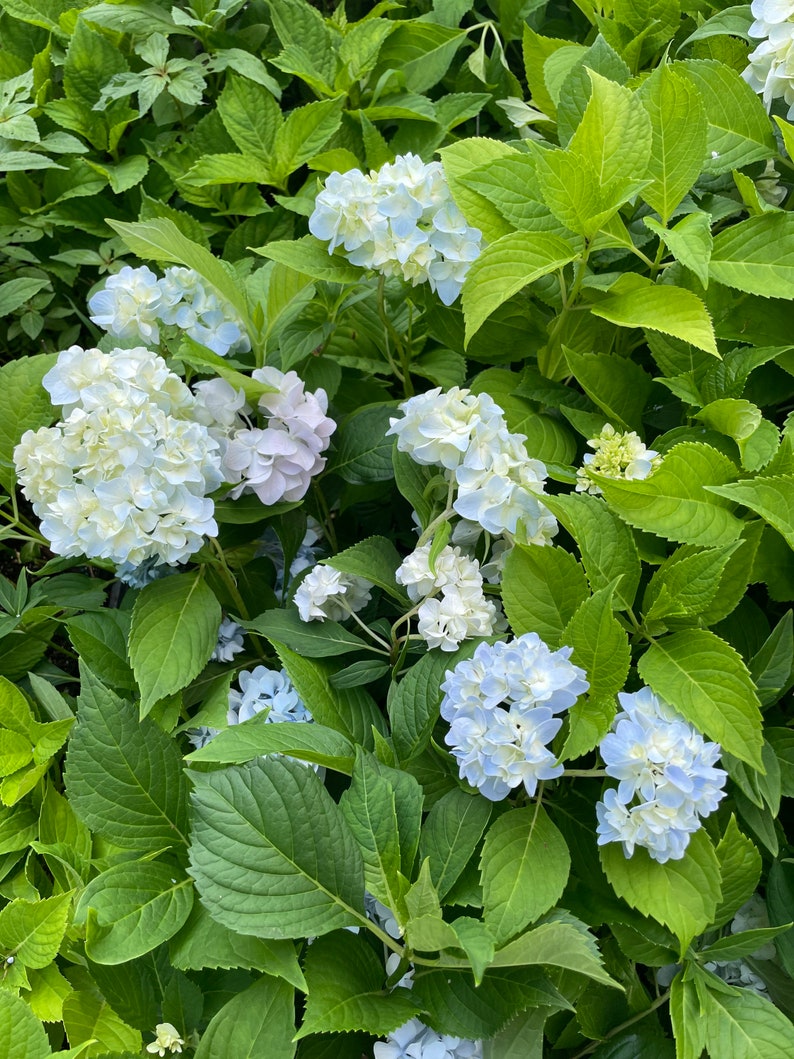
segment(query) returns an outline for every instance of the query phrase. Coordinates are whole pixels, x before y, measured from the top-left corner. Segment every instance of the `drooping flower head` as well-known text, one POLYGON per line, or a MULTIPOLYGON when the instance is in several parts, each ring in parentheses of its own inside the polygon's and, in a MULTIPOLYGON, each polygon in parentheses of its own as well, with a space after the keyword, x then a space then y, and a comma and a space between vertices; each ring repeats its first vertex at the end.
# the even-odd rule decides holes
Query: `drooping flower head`
POLYGON ((370 583, 358 576, 341 572, 321 563, 313 568, 301 583, 295 593, 294 600, 303 621, 318 620, 322 621, 326 619, 340 621, 363 608, 370 601, 370 583))
POLYGON ((558 778, 564 771, 548 745, 559 731, 563 721, 557 714, 564 713, 589 686, 585 672, 569 661, 572 648, 564 647, 552 652, 536 633, 527 633, 511 641, 479 645, 471 659, 461 662, 448 674, 440 689, 445 693, 440 706, 441 716, 451 724, 445 739, 458 763, 461 776, 491 800, 503 799, 514 788, 523 784, 529 796, 535 795, 538 781, 558 778))

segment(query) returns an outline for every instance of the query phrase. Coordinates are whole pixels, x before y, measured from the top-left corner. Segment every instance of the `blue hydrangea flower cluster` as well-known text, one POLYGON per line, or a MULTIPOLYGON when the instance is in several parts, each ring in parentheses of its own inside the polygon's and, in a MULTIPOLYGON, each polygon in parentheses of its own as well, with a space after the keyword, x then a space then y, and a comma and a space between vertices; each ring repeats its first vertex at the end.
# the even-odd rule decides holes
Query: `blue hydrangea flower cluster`
POLYGON ((241 723, 268 709, 267 722, 311 722, 313 718, 284 670, 272 670, 260 665, 250 671, 241 671, 238 676, 239 690, 231 689, 229 693, 229 705, 227 720, 230 725, 241 723))
POLYGON ((572 648, 563 647, 553 653, 536 633, 527 633, 511 641, 479 645, 471 659, 460 663, 445 675, 440 715, 451 724, 445 739, 458 763, 460 775, 490 800, 501 800, 522 783, 530 797, 536 793, 538 781, 558 778, 565 771, 548 745, 559 731, 563 720, 556 715, 568 710, 589 687, 584 670, 569 661, 572 648))
POLYGON ((621 842, 626 857, 631 857, 636 846, 646 847, 652 859, 660 863, 684 857, 692 833, 700 828, 702 818, 714 812, 723 796, 727 772, 715 767, 721 751, 719 744, 708 742, 669 705, 644 686, 637 693, 618 695, 623 711, 616 716, 612 730, 602 741, 600 748, 607 775, 620 781, 618 787, 606 791, 602 802, 597 803, 598 843, 621 842))

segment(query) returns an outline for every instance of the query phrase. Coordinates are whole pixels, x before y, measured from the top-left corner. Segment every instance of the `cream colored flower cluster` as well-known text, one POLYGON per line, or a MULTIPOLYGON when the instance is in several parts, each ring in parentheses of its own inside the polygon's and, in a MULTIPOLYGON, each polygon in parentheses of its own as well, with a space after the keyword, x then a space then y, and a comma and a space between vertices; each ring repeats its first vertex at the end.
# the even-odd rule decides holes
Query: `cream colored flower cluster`
POLYGON ((223 482, 218 443, 194 417, 196 402, 190 391, 158 355, 142 347, 103 352, 74 346, 60 353, 56 365, 42 380, 54 404, 63 406, 63 419, 54 426, 26 432, 13 453, 18 477, 54 553, 69 556, 82 555, 135 565, 152 558, 165 565, 183 562, 201 547, 205 536, 217 534, 213 501, 207 496, 223 482))

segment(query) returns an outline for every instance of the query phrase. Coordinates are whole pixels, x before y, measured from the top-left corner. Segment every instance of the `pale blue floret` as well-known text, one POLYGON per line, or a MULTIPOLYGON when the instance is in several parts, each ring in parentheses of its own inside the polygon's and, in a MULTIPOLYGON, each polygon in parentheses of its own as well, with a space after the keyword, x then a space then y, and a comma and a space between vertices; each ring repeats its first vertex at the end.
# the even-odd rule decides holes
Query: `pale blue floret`
POLYGON ((447 674, 441 689, 445 693, 441 705, 441 716, 451 724, 445 739, 458 763, 460 775, 490 800, 500 800, 521 784, 530 796, 535 795, 539 781, 559 778, 564 770, 549 746, 564 722, 554 715, 568 709, 589 686, 583 670, 569 662, 570 647, 552 652, 535 633, 529 633, 510 642, 479 645, 471 659, 462 662, 447 674))
POLYGON ((270 670, 263 666, 257 666, 253 671, 240 671, 238 679, 240 690, 230 690, 227 720, 230 725, 244 722, 264 710, 268 710, 267 720, 271 722, 282 721, 309 722, 313 719, 284 670, 270 670))

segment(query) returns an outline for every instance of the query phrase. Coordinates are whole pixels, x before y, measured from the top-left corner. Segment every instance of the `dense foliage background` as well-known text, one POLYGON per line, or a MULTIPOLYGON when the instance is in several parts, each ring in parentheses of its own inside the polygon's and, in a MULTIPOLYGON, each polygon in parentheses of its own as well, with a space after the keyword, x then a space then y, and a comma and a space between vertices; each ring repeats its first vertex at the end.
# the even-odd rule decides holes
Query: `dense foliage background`
POLYGON ((794 126, 787 121, 786 72, 747 83, 755 9, 696 0, 309 3, 305 0, 139 0, 78 4, 70 0, 0 0, 0 516, 0 1059, 186 1053, 200 1058, 351 1059, 404 1056, 398 1030, 414 1018, 434 1032, 438 1056, 534 1057, 786 1059, 794 1053, 794 855, 784 826, 794 788, 791 687, 794 682, 794 349, 790 339, 794 282, 794 126), (117 578, 118 562, 57 549, 19 488, 13 453, 23 435, 66 418, 42 381, 68 346, 129 349, 143 342, 103 333, 87 303, 113 274, 142 265, 192 268, 248 337, 223 358, 172 322, 149 344, 186 383, 222 379, 262 413, 282 372, 297 371, 309 394, 324 390, 336 429, 304 496, 273 503, 221 486, 212 493, 216 533, 159 579, 117 578), (452 488, 440 465, 415 460, 385 432, 409 397, 459 386, 492 398, 547 472, 543 508, 560 523, 553 542, 518 541, 505 559, 486 532, 469 553, 499 569, 484 591, 503 605, 509 628, 432 648, 410 625, 418 610, 394 574, 422 534, 435 562, 449 542, 452 488), (492 801, 460 778, 439 712, 445 675, 482 645, 531 633, 570 654, 588 681, 551 744, 565 774, 492 801), (452 199, 484 243, 456 301, 351 263, 308 232, 317 194, 328 174, 375 170, 408 153, 441 161, 452 199), (721 751, 727 794, 671 860, 597 841, 596 804, 611 785, 597 748, 615 723, 618 696, 648 686, 721 751), (322 568, 365 578, 372 592, 354 621, 306 621, 293 598, 317 561, 322 568), (316 723, 227 717, 256 666, 279 671, 316 723), (576 475, 607 423, 653 456, 653 472, 626 476, 626 462, 576 475), (221 649, 227 618, 241 625, 240 649, 221 649))

